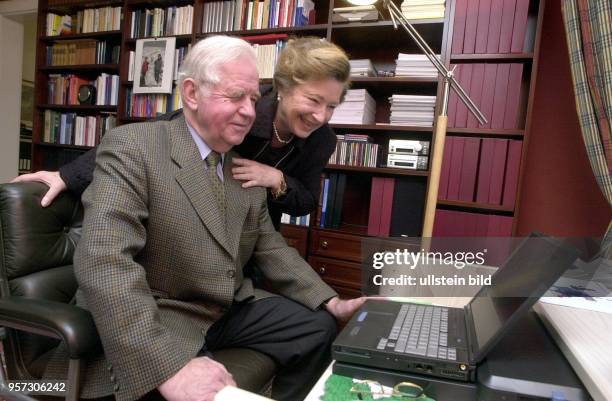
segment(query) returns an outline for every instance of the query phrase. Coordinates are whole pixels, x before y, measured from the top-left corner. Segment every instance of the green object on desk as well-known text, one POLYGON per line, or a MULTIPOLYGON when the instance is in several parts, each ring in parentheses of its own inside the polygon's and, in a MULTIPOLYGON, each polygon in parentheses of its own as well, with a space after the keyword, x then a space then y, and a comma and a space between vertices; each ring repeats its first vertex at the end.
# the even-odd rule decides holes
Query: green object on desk
POLYGON ((400 396, 388 396, 376 398, 370 393, 370 387, 365 383, 353 383, 353 379, 349 377, 333 374, 325 381, 325 392, 321 399, 324 401, 407 401, 436 401, 433 399, 428 397, 424 394, 418 397, 400 396), (358 391, 356 392, 350 390, 362 390, 363 392, 358 391))

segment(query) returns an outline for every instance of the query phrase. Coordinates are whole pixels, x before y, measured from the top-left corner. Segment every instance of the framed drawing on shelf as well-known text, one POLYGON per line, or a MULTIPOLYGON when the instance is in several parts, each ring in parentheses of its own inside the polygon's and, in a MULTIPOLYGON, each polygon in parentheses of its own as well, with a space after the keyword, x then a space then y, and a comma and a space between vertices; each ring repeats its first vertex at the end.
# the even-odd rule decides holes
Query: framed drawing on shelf
POLYGON ((21 101, 21 116, 20 120, 22 125, 30 129, 32 128, 33 117, 34 97, 34 82, 26 80, 22 80, 21 101))
POLYGON ((176 37, 166 38, 142 39, 136 41, 135 60, 135 64, 134 68, 135 74, 134 80, 133 93, 138 94, 164 93, 169 95, 172 91, 172 87, 174 67, 174 60, 176 41, 176 37))

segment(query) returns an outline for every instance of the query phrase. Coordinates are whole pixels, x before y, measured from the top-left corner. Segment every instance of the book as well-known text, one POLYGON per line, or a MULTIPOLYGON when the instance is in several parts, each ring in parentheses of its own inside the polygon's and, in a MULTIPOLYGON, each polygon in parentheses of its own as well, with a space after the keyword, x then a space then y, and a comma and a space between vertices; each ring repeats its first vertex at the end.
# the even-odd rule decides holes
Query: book
POLYGON ((503 206, 514 208, 517 192, 518 183, 522 149, 522 141, 516 140, 511 140, 509 143, 508 150, 507 163, 504 181, 504 185, 502 203, 503 206))
POLYGON ((488 33, 490 25, 491 4, 491 0, 480 0, 478 8, 477 28, 476 32, 475 45, 475 53, 481 54, 487 52, 488 33))
POLYGON ((426 181, 415 177, 403 177, 395 180, 390 231, 390 236, 395 237, 416 237, 420 236, 422 231, 423 217, 426 194, 426 181))
POLYGON ((491 178, 489 190, 488 202, 489 204, 500 205, 502 201, 502 195, 504 180, 506 161, 508 146, 508 140, 502 139, 494 139, 494 145, 493 160, 491 172, 491 178))
POLYGON ((524 43, 527 24, 529 5, 529 0, 516 0, 515 12, 514 17, 512 35, 511 46, 510 51, 513 53, 519 53, 523 52, 525 45, 524 43))
POLYGON ((380 236, 388 237, 390 235, 390 231, 392 218, 393 201, 394 197, 395 182, 395 178, 384 178, 383 187, 383 193, 381 207, 381 216, 379 232, 380 236))
POLYGON ((473 54, 475 50, 476 34, 477 30, 478 18, 479 0, 469 0, 467 7, 465 28, 464 32, 463 53, 466 54, 473 54))
POLYGON ((476 183, 480 146, 480 138, 465 138, 460 178, 459 193, 459 201, 472 202, 474 199, 474 195, 476 183))
POLYGON ((508 85, 507 92, 506 107, 503 124, 503 128, 508 129, 518 128, 518 118, 520 98, 520 93, 522 81, 523 65, 522 63, 512 63, 509 70, 508 85))
POLYGON ((451 50, 452 54, 459 54, 463 53, 463 46, 464 36, 466 21, 467 12, 468 0, 456 0, 455 7, 455 16, 454 21, 452 42, 451 46, 451 50))
POLYGON ((367 234, 370 236, 380 236, 380 226, 382 210, 382 201, 384 189, 384 182, 385 178, 379 177, 373 177, 372 181, 369 212, 367 234))

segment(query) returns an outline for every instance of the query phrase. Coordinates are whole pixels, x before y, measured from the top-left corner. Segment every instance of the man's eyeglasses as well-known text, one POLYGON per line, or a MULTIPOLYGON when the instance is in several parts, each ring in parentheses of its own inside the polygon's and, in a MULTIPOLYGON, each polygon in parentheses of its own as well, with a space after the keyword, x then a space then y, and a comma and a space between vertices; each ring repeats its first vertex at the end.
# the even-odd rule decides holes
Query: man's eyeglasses
POLYGON ((423 401, 428 399, 422 387, 417 384, 409 382, 402 382, 395 385, 391 391, 385 391, 385 388, 378 382, 370 380, 364 380, 357 383, 354 383, 350 390, 351 394, 357 397, 356 400, 369 400, 380 399, 381 396, 386 397, 390 397, 398 399, 402 401, 407 401, 418 400, 423 401), (375 398, 372 396, 378 396, 375 398))

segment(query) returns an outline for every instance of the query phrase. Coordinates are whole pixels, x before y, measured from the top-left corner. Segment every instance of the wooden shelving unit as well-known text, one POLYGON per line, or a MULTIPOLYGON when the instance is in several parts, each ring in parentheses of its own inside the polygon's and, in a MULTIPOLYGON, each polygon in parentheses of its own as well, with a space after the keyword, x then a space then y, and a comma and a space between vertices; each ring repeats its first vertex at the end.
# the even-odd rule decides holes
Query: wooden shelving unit
MULTIPOLYGON (((125 113, 126 93, 134 84, 128 80, 128 64, 129 52, 134 50, 137 39, 130 37, 131 13, 136 10, 191 5, 195 8, 191 34, 175 35, 178 47, 193 44, 198 40, 214 34, 245 36, 284 34, 300 36, 318 36, 332 41, 345 49, 353 59, 370 58, 379 71, 394 71, 397 53, 421 53, 418 48, 405 32, 394 30, 391 21, 331 23, 332 8, 349 6, 345 0, 316 0, 316 24, 298 27, 255 29, 211 33, 202 31, 203 9, 208 0, 108 0, 68 1, 39 0, 38 37, 36 68, 35 118, 33 133, 33 171, 59 167, 52 162, 64 162, 90 148, 85 146, 63 145, 43 142, 44 116, 45 109, 90 116, 105 113, 115 113, 118 125, 146 121, 150 118, 130 117, 125 113), (47 86, 49 74, 70 73, 93 77, 103 72, 116 74, 120 77, 118 106, 54 105, 47 102, 47 86), (123 16, 120 30, 58 36, 45 36, 46 16, 48 12, 73 14, 80 10, 106 6, 122 6, 123 16), (76 39, 92 39, 109 41, 120 45, 120 64, 49 66, 45 64, 47 46, 76 39), (69 153, 65 158, 61 153, 65 151, 69 153)), ((317 228, 315 214, 311 216, 311 227, 284 226, 283 232, 317 269, 325 272, 322 276, 342 294, 354 296, 360 283, 346 281, 344 268, 354 271, 356 263, 361 261, 361 241, 368 235, 368 218, 372 179, 378 177, 392 178, 399 182, 411 182, 430 188, 430 172, 382 167, 357 167, 329 165, 325 173, 340 173, 348 175, 343 215, 338 229, 317 228)), ((448 128, 447 137, 489 138, 518 140, 523 142, 523 156, 528 146, 529 126, 532 110, 531 98, 534 90, 534 76, 537 66, 544 0, 530 0, 529 17, 537 22, 532 47, 523 52, 511 53, 451 54, 457 0, 447 0, 445 18, 410 21, 446 65, 467 63, 521 63, 526 66, 523 73, 525 102, 521 104, 524 119, 519 128, 505 129, 473 128, 448 128)), ((390 111, 388 99, 392 94, 410 94, 437 95, 436 116, 441 107, 442 81, 438 78, 372 77, 355 77, 352 81, 353 88, 366 88, 376 101, 376 124, 365 125, 351 124, 333 124, 332 128, 339 134, 357 133, 370 135, 377 144, 386 145, 389 139, 409 139, 430 141, 432 150, 436 140, 434 127, 388 125, 390 111)), ((504 206, 473 202, 441 200, 436 203, 439 209, 498 215, 513 218, 520 205, 504 206)), ((425 208, 424 201, 404 206, 418 211, 425 208)), ((263 79, 262 83, 271 83, 271 79, 263 79)), ((526 174, 521 168, 520 175, 526 174)))

